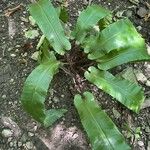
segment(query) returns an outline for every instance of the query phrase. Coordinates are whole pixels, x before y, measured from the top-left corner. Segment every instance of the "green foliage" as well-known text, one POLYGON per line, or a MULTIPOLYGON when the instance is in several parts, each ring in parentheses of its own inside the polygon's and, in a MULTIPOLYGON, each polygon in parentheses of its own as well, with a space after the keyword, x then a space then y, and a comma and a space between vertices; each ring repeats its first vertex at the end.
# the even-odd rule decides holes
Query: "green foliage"
POLYGON ((118 78, 114 76, 110 73, 107 71, 102 71, 94 67, 90 67, 85 73, 85 78, 107 93, 109 94, 121 103, 130 109, 136 112, 138 112, 142 103, 143 103, 144 99, 144 95, 141 87, 140 87, 136 84, 134 82, 130 82, 127 80, 118 78))
MULTIPOLYGON (((150 57, 147 53, 144 40, 136 30, 132 23, 127 19, 123 19, 113 23, 111 12, 97 5, 88 6, 87 9, 83 10, 78 18, 77 23, 71 35, 80 44, 81 48, 79 51, 75 48, 69 52, 71 48, 67 33, 69 30, 66 31, 65 24, 68 20, 68 16, 66 10, 63 8, 57 8, 55 9, 49 0, 41 0, 30 5, 29 10, 36 23, 44 34, 41 39, 37 47, 40 52, 39 61, 40 65, 34 69, 27 79, 24 86, 21 99, 22 104, 25 109, 33 118, 42 123, 46 127, 50 126, 67 111, 64 109, 54 109, 46 110, 44 103, 49 86, 54 75, 59 71, 59 67, 64 67, 66 69, 64 64, 67 64, 56 59, 55 54, 59 55, 63 55, 67 53, 67 56, 76 54, 73 58, 80 57, 76 60, 79 62, 72 62, 76 65, 71 66, 70 73, 74 67, 85 71, 88 65, 89 69, 84 74, 86 79, 110 95, 128 108, 135 112, 139 112, 141 104, 144 100, 144 94, 141 87, 136 84, 138 83, 128 80, 125 75, 124 79, 118 76, 118 77, 111 74, 111 68, 115 67, 122 64, 139 60, 149 60, 150 57), (87 53, 89 58, 95 66, 90 68, 91 61, 84 62, 85 58, 81 59, 86 55, 83 53, 87 53), (86 68, 83 68, 85 64, 86 68), (110 69, 109 72, 106 70, 110 69)), ((74 102, 76 109, 77 107, 82 124, 88 135, 92 144, 93 150, 98 150, 102 149, 107 150, 113 149, 124 150, 130 149, 130 147, 126 144, 124 139, 118 129, 107 115, 98 105, 94 99, 93 95, 89 92, 82 93, 85 89, 76 90, 81 93, 79 94, 75 95, 74 102)), ((74 69, 72 73, 77 72, 74 69)), ((83 74, 78 73, 81 77, 83 74)))
MULTIPOLYGON (((32 115, 32 117, 43 124, 47 127, 51 125, 52 125, 52 123, 62 116, 62 115, 67 111, 63 109, 57 110, 51 109, 46 111, 44 103, 48 88, 51 81, 54 75, 57 71, 60 63, 56 60, 54 55, 52 51, 50 54, 49 52, 49 60, 46 60, 44 56, 44 60, 37 68, 36 67, 28 77, 24 85, 23 91, 21 99, 23 106, 26 111, 32 115)), ((45 51, 47 50, 45 49, 44 49, 45 51)))
POLYGON ((63 28, 61 24, 56 10, 49 1, 50 0, 41 0, 37 3, 31 4, 29 8, 31 14, 36 21, 36 22, 42 31, 45 36, 49 41, 51 45, 57 53, 63 55, 65 52, 65 50, 70 50, 71 46, 69 41, 68 40, 65 36, 63 28))
POLYGON ((107 10, 101 7, 96 5, 91 5, 93 6, 88 6, 87 9, 83 10, 83 11, 80 15, 77 21, 77 24, 73 32, 73 36, 75 37, 78 42, 82 43, 87 34, 87 33, 93 26, 97 24, 99 20, 103 19, 105 17, 111 13, 107 10))
POLYGON ((93 149, 96 150, 107 150, 105 149, 114 150, 121 150, 126 149, 124 150, 129 150, 130 148, 125 142, 123 137, 115 125, 112 121, 107 115, 98 105, 94 99, 94 96, 89 92, 84 92, 82 96, 78 94, 78 95, 75 96, 74 101, 76 107, 80 116, 81 121, 89 137, 92 144, 93 149))

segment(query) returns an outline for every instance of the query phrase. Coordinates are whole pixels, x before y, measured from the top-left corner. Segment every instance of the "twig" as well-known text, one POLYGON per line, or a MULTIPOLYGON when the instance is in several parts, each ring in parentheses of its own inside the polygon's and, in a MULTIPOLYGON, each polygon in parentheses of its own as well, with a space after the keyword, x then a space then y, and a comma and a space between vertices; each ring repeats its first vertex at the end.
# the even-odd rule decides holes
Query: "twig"
POLYGON ((20 4, 19 5, 13 8, 10 8, 5 11, 5 15, 6 17, 10 17, 10 15, 11 15, 17 11, 17 10, 22 9, 20 8, 24 5, 20 4))

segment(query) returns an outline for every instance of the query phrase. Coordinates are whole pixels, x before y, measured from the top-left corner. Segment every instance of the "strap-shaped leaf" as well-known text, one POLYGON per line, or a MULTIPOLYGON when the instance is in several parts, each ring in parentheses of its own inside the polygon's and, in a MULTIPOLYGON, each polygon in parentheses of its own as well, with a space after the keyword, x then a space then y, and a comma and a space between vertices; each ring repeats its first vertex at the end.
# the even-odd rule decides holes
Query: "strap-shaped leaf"
POLYGON ((96 61, 99 63, 98 65, 98 69, 99 68, 103 70, 107 70, 122 64, 134 61, 143 60, 150 60, 150 56, 148 54, 146 50, 146 48, 136 47, 138 48, 128 48, 124 50, 118 51, 117 50, 112 52, 112 53, 107 54, 103 57, 102 57, 96 61))
POLYGON ((85 41, 85 51, 86 53, 90 53, 88 56, 89 59, 98 59, 113 50, 115 50, 120 51, 125 49, 127 50, 132 48, 132 49, 134 52, 137 48, 137 52, 139 49, 145 51, 145 44, 144 39, 142 39, 140 35, 136 30, 132 23, 131 23, 129 19, 122 19, 108 26, 103 30, 100 32, 99 36, 95 37, 91 37, 85 41))
POLYGON ((74 99, 74 102, 79 114, 83 126, 87 133, 92 145, 92 149, 95 150, 129 150, 130 148, 125 142, 124 138, 123 137, 115 125, 112 121, 107 115, 98 105, 94 99, 94 95, 88 92, 85 92, 82 97, 81 95, 76 95, 74 99))
POLYGON ((47 39, 48 39, 51 45, 57 53, 63 55, 65 52, 65 50, 69 50, 71 47, 71 45, 67 38, 65 36, 63 28, 61 25, 58 15, 55 8, 53 6, 49 0, 39 0, 39 2, 35 2, 35 3, 30 5, 29 9, 31 14, 47 39))
POLYGON ((45 99, 49 85, 53 77, 53 76, 57 71, 60 63, 56 60, 54 55, 55 54, 51 53, 48 55, 50 56, 49 60, 45 61, 32 71, 32 72, 28 77, 25 82, 23 89, 21 100, 23 106, 26 111, 35 119, 40 122, 45 126, 47 127, 51 125, 55 121, 63 115, 66 111, 67 110, 61 109, 56 110, 54 109, 46 110, 45 105, 44 106, 45 99))
POLYGON ((98 21, 102 19, 111 13, 107 10, 100 6, 96 5, 90 5, 92 6, 88 6, 85 10, 84 9, 81 13, 77 21, 77 24, 73 32, 73 36, 75 37, 78 42, 82 43, 82 42, 87 34, 87 31, 91 28, 98 23, 98 21))
POLYGON ((135 112, 138 112, 142 103, 143 103, 144 99, 144 94, 141 87, 134 83, 130 82, 127 80, 118 78, 114 76, 110 73, 107 71, 101 71, 97 69, 94 67, 90 67, 85 73, 85 78, 94 84, 99 88, 103 90, 107 93, 111 95, 113 97, 117 99, 117 100, 128 108, 135 112))

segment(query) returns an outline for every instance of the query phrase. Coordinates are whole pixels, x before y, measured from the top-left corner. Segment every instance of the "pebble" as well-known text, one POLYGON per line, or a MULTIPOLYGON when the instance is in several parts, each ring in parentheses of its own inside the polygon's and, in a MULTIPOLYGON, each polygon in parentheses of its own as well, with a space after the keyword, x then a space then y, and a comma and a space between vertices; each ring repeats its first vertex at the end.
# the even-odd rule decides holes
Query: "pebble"
POLYGON ((143 141, 138 141, 138 145, 141 147, 145 145, 144 144, 143 141))
POLYGON ((21 147, 22 146, 22 142, 19 141, 18 143, 18 147, 21 147))
POLYGON ((13 132, 9 129, 4 129, 2 132, 2 136, 6 138, 8 138, 12 136, 13 134, 13 132))
POLYGON ((147 80, 145 85, 149 87, 150 87, 150 81, 148 80, 147 80))
POLYGON ((30 132, 28 132, 28 135, 31 137, 35 136, 34 135, 34 133, 30 132))
POLYGON ((137 72, 136 75, 137 80, 143 82, 141 83, 145 83, 147 80, 146 76, 141 72, 137 72))
POLYGON ((2 99, 5 99, 6 97, 6 95, 2 95, 2 99))
POLYGON ((26 142, 26 144, 25 144, 28 150, 29 149, 33 149, 33 147, 34 147, 32 142, 26 142))
POLYGON ((53 98, 54 103, 58 103, 59 101, 60 100, 56 97, 53 98))
POLYGON ((150 127, 147 126, 145 129, 145 132, 150 133, 150 127))
POLYGON ((1 119, 1 123, 6 127, 10 128, 9 131, 11 129, 12 130, 15 137, 19 137, 21 133, 21 129, 20 128, 17 124, 17 123, 13 121, 10 117, 2 117, 1 119))
POLYGON ((37 51, 33 53, 31 57, 31 59, 32 59, 36 61, 38 60, 39 55, 39 51, 37 51))
POLYGON ((10 79, 10 83, 13 83, 14 81, 14 79, 10 79))
POLYGON ((150 56, 150 46, 148 44, 147 46, 147 51, 150 56))
POLYGON ((148 15, 148 11, 143 7, 140 7, 138 11, 137 10, 137 15, 142 18, 146 16, 147 13, 148 15))
POLYGON ((125 13, 127 17, 131 17, 132 15, 132 11, 130 10, 126 11, 125 13))
POLYGON ((148 141, 148 143, 147 150, 150 150, 150 141, 148 141))
POLYGON ((12 54, 9 56, 13 57, 16 57, 16 54, 12 54))
POLYGON ((13 142, 10 142, 9 145, 11 147, 13 147, 13 142))

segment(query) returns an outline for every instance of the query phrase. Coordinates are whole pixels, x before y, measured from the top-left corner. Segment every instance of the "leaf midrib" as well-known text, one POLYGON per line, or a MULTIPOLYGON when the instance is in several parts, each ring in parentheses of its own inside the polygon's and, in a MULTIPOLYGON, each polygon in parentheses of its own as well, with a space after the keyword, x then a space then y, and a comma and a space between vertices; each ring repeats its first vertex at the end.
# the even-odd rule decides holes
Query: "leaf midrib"
POLYGON ((88 109, 88 107, 86 105, 84 106, 87 109, 87 111, 89 111, 89 112, 95 123, 96 122, 96 125, 98 129, 99 134, 101 135, 101 132, 100 131, 101 130, 104 136, 105 136, 109 144, 109 143, 113 150, 115 150, 111 142, 108 140, 106 133, 104 132, 104 130, 101 128, 101 125, 100 122, 98 123, 97 120, 94 118, 94 116, 90 110, 90 109, 88 109), (101 129, 99 130, 99 129, 101 129))
MULTIPOLYGON (((126 92, 128 91, 124 89, 124 90, 126 94, 124 94, 124 91, 122 95, 124 95, 125 98, 124 105, 128 104, 126 103, 127 99, 127 96, 126 98, 127 93, 128 93, 130 92, 126 92)), ((109 81, 112 85, 113 86, 117 87, 119 90, 119 92, 121 88, 119 86, 115 86, 117 85, 115 84, 110 81, 109 81)), ((108 80, 105 80, 101 78, 101 81, 102 79, 105 83, 107 81, 108 83, 108 80)), ((92 75, 91 73, 92 76, 96 77, 96 75, 92 75)), ((130 109, 131 104, 131 102, 129 107, 130 109)), ((120 101, 121 103, 123 102, 121 101, 120 101)), ((122 91, 122 90, 121 89, 121 91, 122 91)), ((127 106, 128 108, 128 105, 127 106)))
MULTIPOLYGON (((41 80, 44 76, 46 73, 47 75, 47 72, 52 68, 50 67, 46 69, 45 69, 42 75, 41 75, 39 80, 38 80, 36 85, 34 89, 33 90, 31 97, 31 100, 33 104, 35 93, 37 93, 39 94, 37 91, 38 86, 41 80)), ((46 116, 45 112, 44 113, 46 116)), ((43 102, 43 104, 44 104, 44 103, 43 102)))
MULTIPOLYGON (((46 14, 44 9, 42 8, 44 7, 40 7, 42 6, 38 3, 37 3, 39 7, 42 11, 41 11, 44 15, 46 19, 49 23, 51 27, 52 31, 53 30, 54 34, 56 34, 57 41, 59 41, 58 44, 60 42, 62 47, 64 47, 62 42, 59 37, 57 32, 56 32, 55 28, 53 28, 53 24, 52 26, 51 22, 48 17, 47 14, 46 14)), ((60 25, 60 27, 61 27, 61 26, 60 25)))

